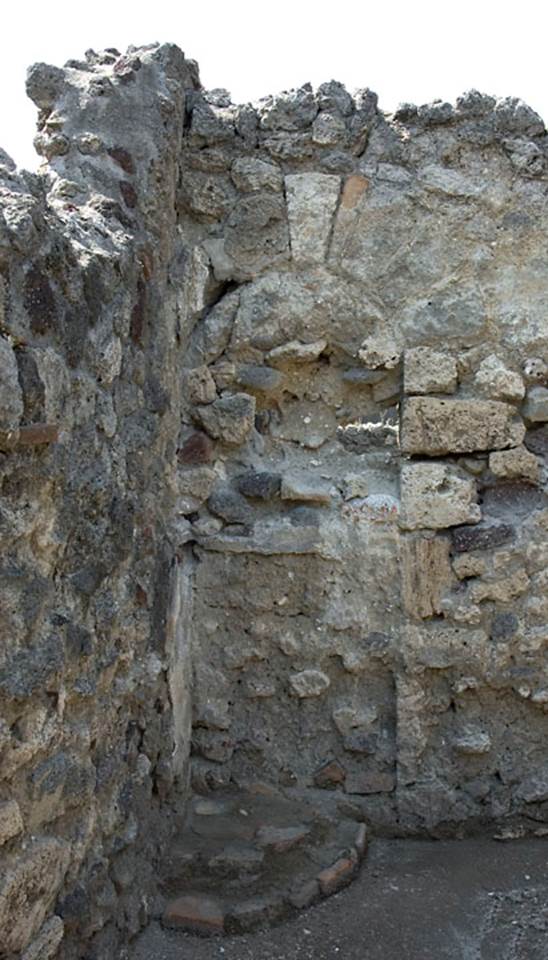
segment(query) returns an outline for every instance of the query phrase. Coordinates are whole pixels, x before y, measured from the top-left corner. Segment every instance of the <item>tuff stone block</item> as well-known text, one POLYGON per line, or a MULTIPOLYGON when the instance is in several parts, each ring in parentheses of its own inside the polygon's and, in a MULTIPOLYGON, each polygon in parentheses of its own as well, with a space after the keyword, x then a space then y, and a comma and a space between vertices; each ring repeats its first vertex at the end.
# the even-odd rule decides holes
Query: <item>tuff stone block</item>
POLYGON ((413 530, 422 528, 431 529, 442 529, 466 523, 477 523, 481 518, 481 511, 476 502, 476 487, 473 480, 460 477, 452 471, 450 467, 440 463, 414 463, 403 465, 401 473, 401 509, 400 524, 405 529, 413 530))
POLYGON ((502 449, 517 446, 522 442, 525 434, 525 427, 511 405, 497 401, 442 399, 427 397, 411 397, 404 404, 401 429, 402 451, 408 454, 419 454, 433 456, 468 453, 484 450, 502 449))
POLYGON ((441 614, 442 610, 441 602, 444 592, 450 588, 452 580, 449 552, 450 541, 446 538, 438 537, 432 539, 425 538, 411 539, 407 538, 402 545, 402 594, 405 610, 412 617, 422 619, 441 614))
POLYGON ((434 393, 453 394, 457 387, 457 367, 455 359, 447 354, 424 347, 418 347, 404 350, 404 390, 406 394, 425 394, 434 393))
POLYGON ((340 178, 336 175, 313 173, 286 175, 285 182, 290 230, 292 259, 297 264, 320 263, 325 260, 333 216, 335 211, 340 189, 340 178))
POLYGON ((489 468, 495 476, 507 479, 523 479, 535 483, 539 480, 540 466, 539 459, 524 446, 522 445, 509 450, 491 453, 489 457, 489 468))
POLYGON ((515 371, 509 370, 501 360, 495 355, 491 355, 482 361, 475 377, 475 384, 481 393, 495 400, 514 401, 519 401, 525 396, 525 387, 521 376, 515 371))

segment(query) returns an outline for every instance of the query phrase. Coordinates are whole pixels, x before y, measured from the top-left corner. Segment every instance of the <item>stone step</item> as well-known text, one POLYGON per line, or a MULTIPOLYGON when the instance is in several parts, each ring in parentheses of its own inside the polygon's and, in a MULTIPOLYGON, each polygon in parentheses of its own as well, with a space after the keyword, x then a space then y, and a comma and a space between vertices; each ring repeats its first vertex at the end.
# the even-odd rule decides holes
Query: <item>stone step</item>
POLYGON ((162 921, 166 927, 207 935, 246 932, 259 926, 273 924, 341 889, 356 876, 366 852, 368 836, 366 824, 341 815, 333 802, 315 803, 301 797, 291 797, 273 790, 257 791, 235 790, 205 798, 194 798, 188 818, 161 870, 163 892, 167 899, 162 921))

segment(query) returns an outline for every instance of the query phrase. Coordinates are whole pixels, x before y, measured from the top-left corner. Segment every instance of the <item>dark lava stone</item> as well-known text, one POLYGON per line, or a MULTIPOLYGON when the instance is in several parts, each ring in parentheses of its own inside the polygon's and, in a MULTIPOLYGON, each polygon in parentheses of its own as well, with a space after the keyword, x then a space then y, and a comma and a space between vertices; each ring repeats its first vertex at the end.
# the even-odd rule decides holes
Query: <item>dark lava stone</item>
POLYGON ((188 438, 178 452, 178 458, 181 463, 190 464, 202 464, 209 463, 213 457, 214 449, 213 441, 204 433, 200 432, 195 432, 188 438))
POLYGON ((501 613, 494 616, 491 626, 491 638, 495 640, 503 640, 513 636, 517 631, 519 624, 518 617, 512 613, 501 613))
POLYGON ((281 475, 277 473, 262 471, 259 472, 251 471, 240 476, 237 481, 240 492, 246 496, 252 498, 256 498, 264 500, 271 499, 279 492, 281 484, 281 475))
POLYGON ((513 538, 515 529, 509 524, 500 524, 482 524, 475 526, 463 526, 452 528, 451 535, 453 548, 457 553, 480 549, 490 549, 498 546, 513 538))
POLYGON ((528 430, 525 436, 524 443, 527 449, 538 456, 548 458, 548 424, 533 430, 528 430))
POLYGON ((546 497, 543 491, 527 483, 517 481, 497 484, 485 488, 482 492, 482 507, 483 513, 494 517, 510 515, 513 519, 517 516, 524 517, 537 510, 542 509, 546 502, 546 497))

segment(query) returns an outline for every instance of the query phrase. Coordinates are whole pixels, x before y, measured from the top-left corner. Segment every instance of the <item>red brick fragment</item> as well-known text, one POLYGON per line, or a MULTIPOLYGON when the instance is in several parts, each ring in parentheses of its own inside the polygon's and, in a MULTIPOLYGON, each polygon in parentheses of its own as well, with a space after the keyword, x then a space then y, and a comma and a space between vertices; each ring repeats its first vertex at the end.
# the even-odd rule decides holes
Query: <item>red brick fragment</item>
POLYGON ((53 424, 37 423, 21 427, 12 431, 0 431, 0 449, 12 449, 16 447, 27 446, 34 446, 43 445, 56 442, 59 438, 59 427, 53 424))
POLYGON ((204 433, 197 431, 188 438, 178 452, 178 459, 181 463, 190 464, 200 464, 209 463, 213 457, 214 445, 211 439, 204 433))
POLYGON ((350 883, 356 873, 358 861, 357 855, 353 852, 348 856, 342 857, 336 861, 329 867, 325 869, 318 874, 318 880, 322 894, 325 896, 331 895, 350 883))
POLYGON ((337 760, 332 760, 322 766, 316 773, 314 777, 315 785, 321 788, 328 788, 344 782, 346 776, 346 772, 343 766, 337 760))
POLYGON ((224 930, 224 913, 220 903, 210 898, 199 895, 187 895, 170 902, 165 909, 162 922, 165 926, 181 928, 190 931, 203 934, 221 934, 224 930))

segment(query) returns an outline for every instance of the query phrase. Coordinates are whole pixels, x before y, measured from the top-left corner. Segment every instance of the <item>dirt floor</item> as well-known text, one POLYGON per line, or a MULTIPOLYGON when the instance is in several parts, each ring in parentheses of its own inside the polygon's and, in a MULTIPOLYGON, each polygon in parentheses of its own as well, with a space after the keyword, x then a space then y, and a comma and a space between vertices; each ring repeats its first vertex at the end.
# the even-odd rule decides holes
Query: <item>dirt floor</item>
POLYGON ((468 839, 459 841, 430 842, 377 840, 372 843, 360 877, 348 888, 283 925, 240 937, 203 939, 165 930, 154 923, 144 932, 129 955, 129 960, 548 960, 548 839, 501 842, 485 839, 468 839))

